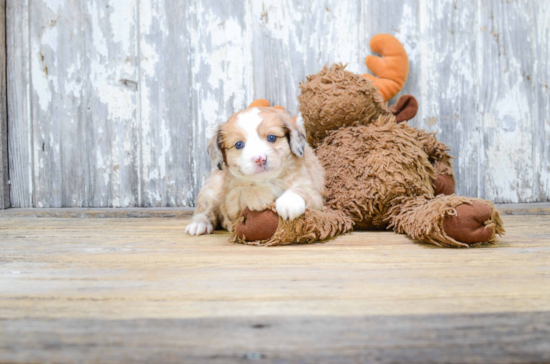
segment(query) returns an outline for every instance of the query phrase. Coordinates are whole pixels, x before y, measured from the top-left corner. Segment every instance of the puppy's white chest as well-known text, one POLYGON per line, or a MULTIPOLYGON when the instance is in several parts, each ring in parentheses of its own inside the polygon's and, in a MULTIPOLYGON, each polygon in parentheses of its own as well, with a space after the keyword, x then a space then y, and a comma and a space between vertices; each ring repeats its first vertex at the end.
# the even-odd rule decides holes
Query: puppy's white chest
POLYGON ((283 187, 273 184, 252 184, 254 185, 242 186, 237 188, 233 188, 226 197, 226 204, 229 214, 237 217, 244 208, 248 208, 254 211, 261 211, 266 209, 270 204, 274 203, 279 196, 281 196, 284 191, 283 187))

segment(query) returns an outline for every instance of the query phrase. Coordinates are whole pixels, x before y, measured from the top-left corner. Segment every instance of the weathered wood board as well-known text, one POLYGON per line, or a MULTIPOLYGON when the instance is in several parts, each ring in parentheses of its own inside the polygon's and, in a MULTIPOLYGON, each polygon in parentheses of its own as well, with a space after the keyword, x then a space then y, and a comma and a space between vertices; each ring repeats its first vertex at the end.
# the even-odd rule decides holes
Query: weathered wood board
POLYGON ((9 196, 9 184, 8 161, 8 153, 7 120, 7 97, 6 92, 7 88, 6 73, 6 13, 5 0, 0 0, 0 209, 4 209, 10 207, 9 196))
POLYGON ((1 217, 0 231, 0 361, 14 363, 43 362, 115 362, 226 363, 256 360, 265 363, 413 362, 418 363, 545 363, 550 361, 550 216, 502 216, 508 233, 495 245, 469 249, 446 249, 418 243, 391 232, 354 232, 323 243, 267 248, 227 243, 229 233, 216 230, 214 235, 195 237, 184 235, 187 219, 147 218, 142 219, 16 218, 1 217))
POLYGON ((344 62, 352 72, 365 73, 364 57, 369 54, 368 41, 376 33, 389 32, 402 41, 410 57, 410 76, 403 92, 417 96, 421 109, 411 124, 439 133, 439 138, 451 147, 460 194, 503 202, 550 201, 550 2, 543 0, 524 2, 485 1, 460 3, 450 0, 436 2, 355 0, 344 1, 250 0, 241 2, 154 0, 92 0, 85 2, 7 0, 9 143, 11 203, 14 207, 159 207, 194 206, 195 198, 211 168, 205 148, 216 126, 256 98, 266 98, 296 114, 299 82, 328 63, 344 62))
POLYGON ((242 363, 335 363, 369 363, 386 364, 399 363, 434 364, 438 363, 461 364, 505 364, 546 363, 550 361, 550 312, 529 312, 523 313, 405 315, 401 316, 280 316, 174 319, 158 319, 150 318, 129 320, 105 319, 34 319, 4 320, 0 322, 2 344, 0 348, 0 356, 10 363, 38 363, 43 362, 78 363, 194 363, 217 364, 242 363))

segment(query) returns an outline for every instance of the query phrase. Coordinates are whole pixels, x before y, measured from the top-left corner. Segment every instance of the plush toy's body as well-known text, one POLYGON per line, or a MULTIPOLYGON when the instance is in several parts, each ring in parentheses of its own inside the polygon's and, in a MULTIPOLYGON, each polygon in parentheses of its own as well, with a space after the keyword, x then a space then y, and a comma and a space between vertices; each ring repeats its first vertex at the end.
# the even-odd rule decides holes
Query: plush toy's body
MULTIPOLYGON (((389 80, 373 80, 346 71, 342 65, 333 65, 310 77, 301 86, 300 109, 309 142, 325 169, 326 206, 324 211, 306 211, 305 215, 293 221, 284 221, 271 211, 260 213, 244 213, 233 234, 232 241, 261 245, 278 245, 316 241, 355 229, 381 229, 390 228, 424 242, 450 247, 469 246, 496 241, 496 235, 504 232, 501 221, 491 202, 454 195, 454 177, 447 146, 437 140, 434 135, 412 127, 403 121, 412 118, 416 112, 415 100, 411 97, 401 97, 393 107, 388 107, 384 99, 392 98, 403 85, 407 75, 399 74, 396 64, 403 64, 402 60, 392 58, 396 82, 389 80), (255 240, 247 239, 247 231, 249 236, 254 232, 255 240)), ((402 57, 404 50, 396 39, 386 34, 373 38, 377 50, 384 56, 384 52, 402 57)), ((385 74, 378 61, 368 58, 367 64, 377 64, 378 73, 385 74)))
POLYGON ((396 123, 394 115, 381 116, 371 124, 345 127, 330 133, 317 148, 316 153, 326 172, 325 178, 327 205, 332 208, 346 213, 355 223, 354 228, 364 230, 386 228, 393 228, 398 232, 407 234, 415 239, 443 246, 457 246, 495 241, 495 233, 501 233, 499 217, 490 202, 455 196, 440 195, 436 198, 434 193, 437 174, 434 164, 445 165, 449 158, 444 145, 436 141, 432 135, 411 127, 406 123, 396 123), (448 234, 444 228, 446 217, 455 214, 455 207, 462 205, 462 214, 474 215, 482 220, 473 224, 469 222, 458 230, 466 229, 475 235, 472 240, 467 236, 465 241, 460 234, 448 234))

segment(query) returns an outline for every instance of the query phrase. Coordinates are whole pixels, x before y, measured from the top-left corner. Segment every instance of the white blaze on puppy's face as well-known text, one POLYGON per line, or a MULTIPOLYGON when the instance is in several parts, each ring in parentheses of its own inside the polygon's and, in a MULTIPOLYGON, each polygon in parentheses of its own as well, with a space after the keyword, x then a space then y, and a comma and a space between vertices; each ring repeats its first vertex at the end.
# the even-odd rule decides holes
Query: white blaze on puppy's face
POLYGON ((238 127, 241 128, 245 135, 244 146, 241 150, 241 154, 238 162, 241 172, 246 175, 251 175, 269 170, 268 167, 271 162, 269 159, 269 154, 271 154, 272 148, 268 143, 266 139, 262 140, 258 134, 258 128, 263 120, 260 116, 260 110, 257 108, 253 108, 238 115, 237 122, 238 127))

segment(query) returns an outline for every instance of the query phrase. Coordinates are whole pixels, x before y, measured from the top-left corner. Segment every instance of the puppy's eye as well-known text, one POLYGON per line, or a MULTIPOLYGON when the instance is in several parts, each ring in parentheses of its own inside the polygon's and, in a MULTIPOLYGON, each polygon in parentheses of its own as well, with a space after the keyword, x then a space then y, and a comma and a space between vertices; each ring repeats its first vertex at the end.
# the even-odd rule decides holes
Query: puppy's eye
POLYGON ((272 143, 276 142, 277 138, 275 135, 271 134, 269 136, 268 134, 267 140, 272 143))
POLYGON ((242 149, 244 147, 244 143, 242 141, 238 141, 240 142, 235 143, 235 148, 238 149, 242 149))

